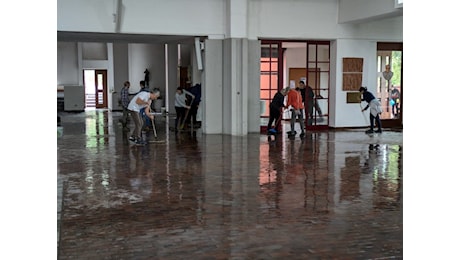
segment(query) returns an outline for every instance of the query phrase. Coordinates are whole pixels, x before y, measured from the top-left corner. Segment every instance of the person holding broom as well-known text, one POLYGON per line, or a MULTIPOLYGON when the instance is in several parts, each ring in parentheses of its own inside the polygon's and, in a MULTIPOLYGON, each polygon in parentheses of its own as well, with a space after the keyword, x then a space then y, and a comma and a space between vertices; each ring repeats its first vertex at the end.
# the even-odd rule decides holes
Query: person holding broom
MULTIPOLYGON (((143 122, 141 111, 144 107, 150 106, 152 100, 157 99, 160 95, 160 90, 154 90, 151 92, 141 91, 136 94, 131 100, 128 106, 128 108, 132 117, 135 127, 132 134, 128 139, 133 142, 137 145, 144 145, 145 143, 141 138, 141 133, 143 122)), ((153 120, 153 115, 151 115, 151 119, 153 120)))
POLYGON ((359 91, 362 95, 362 97, 361 101, 365 101, 369 104, 364 108, 362 109, 362 113, 363 112, 369 108, 370 108, 370 129, 366 131, 366 134, 370 134, 374 133, 374 124, 375 120, 378 128, 375 132, 376 133, 382 133, 382 129, 381 124, 380 115, 383 111, 380 103, 371 92, 368 91, 366 87, 361 87, 360 86, 359 91))
POLYGON ((193 94, 181 87, 176 88, 175 101, 175 108, 176 112, 175 127, 174 129, 176 133, 179 130, 184 130, 180 128, 182 128, 185 122, 186 118, 186 109, 190 109, 190 106, 186 104, 186 99, 188 94, 193 100, 196 97, 193 94))
POLYGON ((278 91, 274 96, 269 106, 269 119, 267 127, 267 133, 268 135, 277 133, 276 129, 280 120, 281 114, 281 110, 284 106, 285 95, 286 96, 290 90, 290 88, 288 87, 278 91), (275 122, 275 124, 273 128, 272 127, 273 122, 275 122))

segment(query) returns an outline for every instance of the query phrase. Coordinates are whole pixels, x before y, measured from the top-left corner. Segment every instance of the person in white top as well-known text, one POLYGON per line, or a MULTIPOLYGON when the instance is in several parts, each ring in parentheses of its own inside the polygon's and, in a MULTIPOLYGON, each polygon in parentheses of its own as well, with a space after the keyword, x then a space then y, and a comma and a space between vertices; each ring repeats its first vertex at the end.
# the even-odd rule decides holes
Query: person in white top
POLYGON ((190 109, 190 105, 187 105, 186 102, 187 96, 191 96, 192 100, 196 97, 193 94, 186 90, 181 87, 176 88, 175 101, 175 109, 176 111, 175 128, 176 133, 180 125, 178 124, 182 124, 184 120, 186 120, 185 115, 186 117, 186 109, 190 109))
MULTIPOLYGON (((131 114, 135 127, 132 134, 129 138, 129 140, 134 142, 139 145, 144 144, 141 138, 142 116, 141 118, 140 110, 145 107, 150 105, 151 101, 157 99, 160 95, 159 90, 155 90, 151 92, 141 91, 134 96, 130 102, 128 106, 128 110, 130 110, 131 114)), ((149 114, 153 121, 153 115, 149 114)))

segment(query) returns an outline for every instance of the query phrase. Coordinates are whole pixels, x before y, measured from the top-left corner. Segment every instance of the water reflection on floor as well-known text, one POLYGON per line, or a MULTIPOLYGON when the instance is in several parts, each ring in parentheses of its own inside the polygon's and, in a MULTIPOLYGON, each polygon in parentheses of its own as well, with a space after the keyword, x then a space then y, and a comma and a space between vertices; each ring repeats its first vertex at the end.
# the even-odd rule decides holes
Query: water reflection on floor
MULTIPOLYGON (((359 259, 386 257, 402 258, 402 131, 388 131, 371 137, 358 130, 307 132, 306 138, 290 140, 283 134, 269 140, 266 135, 252 134, 245 137, 222 135, 203 135, 200 130, 176 134, 168 130, 172 118, 158 116, 156 120, 158 139, 165 142, 139 147, 131 146, 118 121, 121 113, 95 110, 83 113, 61 114, 62 135, 58 137, 58 259, 159 259, 203 258, 218 259, 359 259)), ((148 139, 153 140, 153 134, 149 133, 148 139)))

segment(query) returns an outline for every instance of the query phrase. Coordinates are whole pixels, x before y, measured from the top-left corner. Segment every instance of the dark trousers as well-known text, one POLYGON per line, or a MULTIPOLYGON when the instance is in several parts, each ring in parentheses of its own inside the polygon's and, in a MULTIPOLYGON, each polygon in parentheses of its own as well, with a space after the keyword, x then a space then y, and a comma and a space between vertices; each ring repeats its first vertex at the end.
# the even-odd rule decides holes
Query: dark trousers
POLYGON ((192 121, 195 126, 197 123, 197 119, 196 119, 198 108, 198 104, 192 104, 186 120, 186 123, 190 124, 192 121))
POLYGON ((175 108, 176 112, 175 127, 176 131, 178 129, 184 121, 185 120, 186 108, 184 107, 178 107, 176 106, 175 108))
POLYGON ((128 118, 129 110, 125 107, 123 107, 123 113, 122 117, 120 121, 121 122, 123 127, 127 127, 128 122, 128 118))
POLYGON ((274 127, 276 130, 277 126, 278 120, 281 114, 280 109, 281 108, 277 108, 270 106, 270 108, 269 115, 270 115, 267 127, 267 130, 271 129, 272 127, 273 122, 275 122, 275 126, 274 127))
POLYGON ((370 115, 370 129, 373 130, 375 125, 374 122, 378 123, 377 124, 378 130, 381 131, 381 122, 379 114, 375 117, 374 117, 371 112, 370 115))

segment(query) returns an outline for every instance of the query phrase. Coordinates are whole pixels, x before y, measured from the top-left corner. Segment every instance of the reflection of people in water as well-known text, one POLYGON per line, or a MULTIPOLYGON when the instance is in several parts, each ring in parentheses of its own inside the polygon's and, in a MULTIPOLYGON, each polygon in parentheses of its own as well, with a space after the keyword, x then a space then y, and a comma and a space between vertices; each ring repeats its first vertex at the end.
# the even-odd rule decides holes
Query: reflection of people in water
POLYGON ((152 177, 153 173, 150 167, 147 166, 146 162, 142 159, 150 157, 149 150, 145 149, 141 147, 136 147, 133 149, 131 149, 132 155, 133 160, 134 158, 134 167, 132 167, 130 162, 129 171, 130 169, 129 182, 131 187, 131 191, 135 193, 136 195, 144 197, 148 197, 152 192, 152 177))
POLYGON ((366 158, 365 167, 363 167, 363 173, 372 174, 372 179, 373 187, 372 191, 375 196, 373 196, 373 208, 396 209, 401 209, 400 201, 401 201, 401 168, 400 162, 401 158, 397 159, 390 154, 396 155, 398 148, 394 151, 390 150, 388 144, 380 144, 369 144, 368 153, 368 158, 366 158), (395 168, 398 173, 394 171, 389 171, 390 168, 395 168), (388 159, 392 156, 392 160, 388 159))
POLYGON ((276 183, 277 202, 279 202, 279 193, 280 193, 282 189, 283 175, 285 169, 285 165, 283 161, 283 159, 280 155, 281 150, 283 149, 279 147, 281 146, 279 142, 271 142, 269 148, 269 161, 275 173, 276 183))
POLYGON ((369 150, 368 157, 364 165, 367 166, 367 170, 369 170, 362 173, 374 174, 374 171, 378 170, 378 165, 379 165, 377 161, 377 154, 379 150, 380 146, 379 144, 369 144, 368 152, 369 150))

